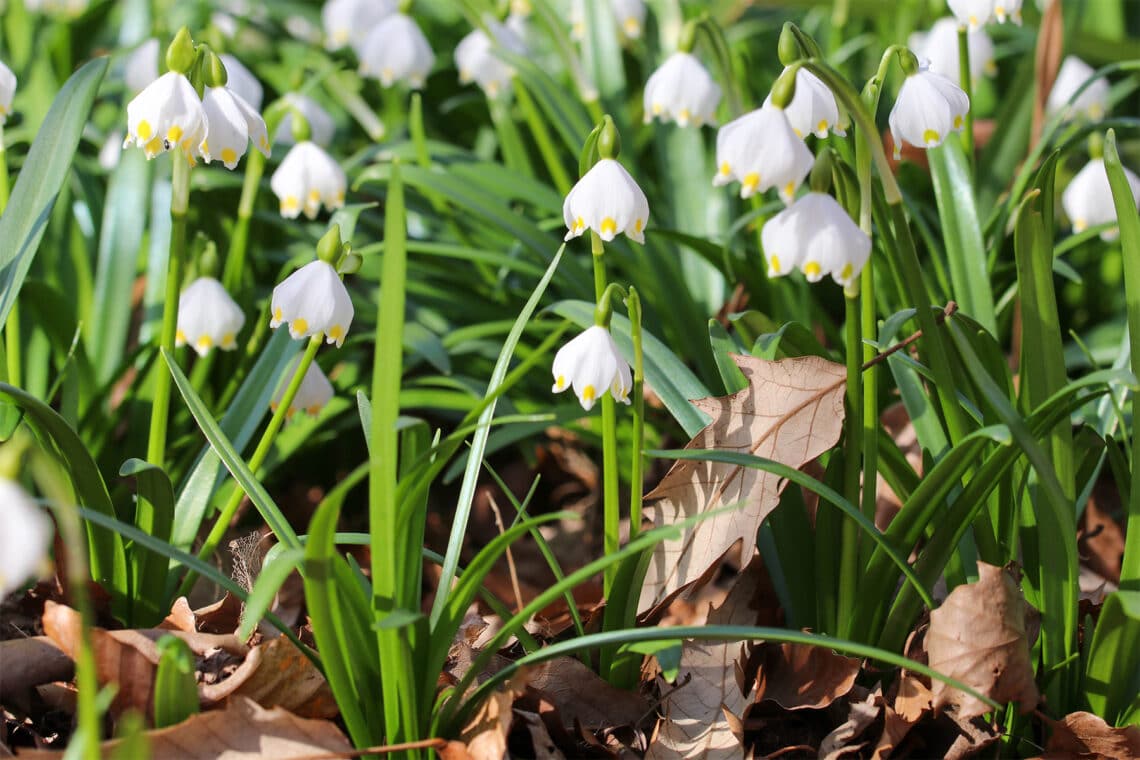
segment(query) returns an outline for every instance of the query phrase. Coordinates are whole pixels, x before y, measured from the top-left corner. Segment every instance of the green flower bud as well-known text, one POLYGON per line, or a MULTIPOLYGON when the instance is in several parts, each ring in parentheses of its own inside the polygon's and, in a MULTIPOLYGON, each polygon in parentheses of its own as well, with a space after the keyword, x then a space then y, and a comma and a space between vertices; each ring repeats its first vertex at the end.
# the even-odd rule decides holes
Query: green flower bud
POLYGON ((291 130, 293 138, 295 142, 301 142, 308 141, 311 136, 311 130, 308 121, 300 110, 301 109, 295 108, 291 108, 291 130))
POLYGON ((187 75, 195 63, 196 53, 193 40, 187 27, 183 26, 178 31, 166 51, 166 62, 168 70, 187 75))
POLYGON ((347 253, 341 260, 337 268, 339 273, 343 275, 352 275, 359 271, 363 263, 363 259, 361 255, 357 253, 347 253))
POLYGON ((900 50, 898 54, 900 66, 903 71, 908 77, 918 72, 919 68, 919 63, 915 54, 908 49, 904 50, 900 50))
POLYGON ((342 245, 341 234, 339 224, 333 224, 317 244, 316 251, 319 259, 328 263, 335 265, 342 252, 342 245))
POLYGON ((678 49, 680 52, 691 53, 696 44, 696 36, 699 25, 699 20, 695 19, 691 19, 683 26, 678 43, 678 49))
POLYGON ((786 22, 783 27, 779 38, 777 51, 780 62, 785 66, 789 66, 799 60, 810 58, 822 58, 822 52, 818 45, 812 37, 804 32, 792 22, 786 22))
POLYGON ((793 98, 795 93, 795 83, 798 66, 791 66, 784 71, 774 84, 771 90, 771 104, 780 108, 786 108, 793 98))
POLYGON ((620 135, 611 116, 608 114, 604 116, 603 124, 597 139, 597 150, 600 158, 612 158, 616 159, 620 153, 621 147, 620 135))
POLYGON ((204 64, 202 69, 204 74, 204 82, 206 86, 213 87, 224 87, 228 80, 228 74, 224 65, 216 54, 203 44, 204 52, 204 64))

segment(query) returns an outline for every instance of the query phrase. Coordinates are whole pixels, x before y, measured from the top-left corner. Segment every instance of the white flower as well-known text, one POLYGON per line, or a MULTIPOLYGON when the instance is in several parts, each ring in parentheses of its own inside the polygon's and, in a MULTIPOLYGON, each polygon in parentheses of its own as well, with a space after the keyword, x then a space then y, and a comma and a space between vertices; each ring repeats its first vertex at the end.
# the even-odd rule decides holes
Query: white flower
POLYGON ((431 71, 435 58, 428 41, 414 20, 403 13, 394 13, 384 19, 372 29, 357 52, 360 59, 359 73, 363 76, 371 76, 377 78, 385 88, 399 81, 406 82, 409 87, 416 89, 423 87, 427 76, 431 71))
POLYGON ((675 52, 650 76, 645 86, 643 100, 645 122, 649 123, 657 116, 662 122, 675 121, 679 126, 715 124, 715 113, 721 97, 721 89, 696 57, 686 52, 675 52))
POLYGON ((1022 21, 1021 12, 1022 0, 996 0, 994 7, 994 15, 1000 23, 1004 23, 1009 17, 1016 25, 1021 25, 1022 21))
MULTIPOLYGON (((953 18, 947 17, 937 21, 927 33, 916 32, 910 36, 908 43, 919 59, 928 61, 930 70, 946 77, 956 84, 960 84, 958 40, 958 25, 953 18)), ((967 33, 967 40, 971 80, 976 80, 984 74, 993 74, 996 70, 994 62, 994 46, 988 34, 982 28, 967 33)))
POLYGON ((305 16, 298 14, 290 14, 285 19, 283 25, 286 31, 295 39, 315 46, 321 44, 324 38, 324 34, 321 27, 311 21, 305 16))
POLYGON ((125 58, 124 65, 124 80, 129 90, 134 93, 140 92, 159 77, 159 68, 160 44, 157 38, 149 38, 142 43, 125 58))
POLYGON ((456 47, 454 57, 459 73, 460 84, 475 82, 483 89, 487 96, 493 98, 508 87, 515 72, 512 66, 496 54, 496 48, 521 56, 526 55, 526 48, 522 40, 511 28, 489 18, 485 20, 490 34, 478 28, 464 37, 456 47))
POLYGON ((1063 61, 1047 100, 1046 110, 1051 115, 1058 112, 1064 112, 1066 120, 1077 113, 1086 114, 1090 120, 1099 121, 1107 113, 1109 89, 1109 83, 1103 78, 1095 79, 1070 105, 1069 103, 1080 86, 1094 75, 1095 70, 1076 56, 1067 56, 1063 61))
POLYGON ((271 189, 279 199, 281 216, 295 219, 303 210, 308 219, 316 218, 322 203, 331 211, 344 205, 346 186, 346 174, 331 156, 313 142, 306 141, 293 146, 271 178, 271 189))
POLYGON ((994 11, 994 0, 947 0, 948 7, 957 19, 960 26, 967 28, 971 31, 975 31, 990 21, 994 11))
POLYGON ((289 276, 274 289, 271 299, 271 329, 287 323, 291 337, 298 339, 321 333, 325 334, 327 343, 335 343, 338 347, 342 345, 353 320, 354 310, 349 294, 334 267, 326 262, 318 259, 306 265, 289 276))
POLYGON ((268 158, 270 150, 266 125, 260 114, 243 99, 228 87, 212 88, 207 86, 203 102, 208 121, 207 133, 200 146, 200 153, 205 163, 210 163, 215 154, 220 157, 225 167, 232 170, 246 151, 250 141, 268 158))
POLYGON ((325 35, 325 47, 331 51, 347 46, 357 48, 362 44, 370 31, 387 16, 396 12, 398 3, 394 0, 328 0, 321 9, 321 17, 325 35))
MULTIPOLYGON (((646 15, 646 8, 643 0, 604 0, 610 4, 616 21, 624 35, 630 39, 636 39, 640 37, 643 29, 646 15)), ((576 40, 583 40, 585 36, 585 0, 572 0, 570 11, 571 33, 572 38, 576 40)))
POLYGON ((17 85, 17 78, 7 65, 0 61, 0 126, 6 123, 7 117, 11 113, 12 103, 17 85))
POLYGON ((741 181, 741 199, 776 186, 785 202, 790 202, 799 186, 810 171, 814 161, 813 154, 795 133, 783 109, 769 103, 722 126, 718 132, 716 154, 718 172, 713 180, 713 186, 722 186, 734 180, 741 181))
MULTIPOLYGON (((1089 227, 1109 223, 1115 223, 1118 219, 1103 159, 1096 158, 1089 161, 1073 178, 1062 194, 1061 203, 1072 224, 1073 233, 1080 233, 1089 227)), ((1124 167, 1124 173, 1128 181, 1135 202, 1140 202, 1140 178, 1128 169, 1124 167)), ((1103 240, 1115 240, 1119 234, 1119 229, 1107 229, 1100 234, 1103 240)))
POLYGON ((614 159, 602 158, 572 187, 565 199, 563 212, 568 231, 565 240, 580 236, 588 229, 595 231, 604 241, 609 242, 621 231, 638 243, 644 243, 644 231, 649 215, 648 202, 642 190, 621 164, 614 159))
POLYGON ((632 377, 629 365, 620 354, 612 337, 606 328, 594 325, 575 337, 560 349, 554 357, 552 369, 554 380, 552 391, 558 393, 572 387, 583 408, 588 411, 592 408, 599 396, 609 390, 614 399, 626 404, 630 403, 628 395, 632 387, 632 377))
POLYGON ((128 132, 123 148, 136 144, 142 147, 148 159, 178 146, 191 164, 207 131, 208 123, 201 99, 187 78, 181 74, 172 71, 163 75, 150 84, 127 105, 128 132))
POLYGON ((255 110, 260 110, 263 100, 263 88, 256 76, 236 58, 232 55, 223 53, 219 57, 227 73, 227 87, 242 98, 255 110))
POLYGON ((333 117, 311 97, 302 94, 289 92, 283 96, 284 100, 290 107, 281 120, 273 139, 275 143, 291 145, 296 142, 293 137, 293 110, 298 111, 308 124, 310 133, 309 140, 325 148, 331 143, 336 127, 333 117))
POLYGON ((810 282, 816 282, 829 273, 837 283, 846 287, 853 283, 865 264, 870 253, 871 241, 831 196, 823 193, 809 192, 766 222, 760 234, 768 264, 769 277, 781 276, 798 267, 810 282))
POLYGON ((179 300, 177 317, 176 346, 189 345, 201 356, 205 356, 215 346, 225 350, 232 350, 237 347, 236 337, 244 325, 246 315, 226 291, 219 281, 211 277, 200 277, 184 289, 179 300))
MULTIPOLYGON (((833 93, 818 77, 801 67, 796 73, 794 97, 784 110, 787 119, 796 135, 801 138, 811 133, 822 139, 827 137, 831 130, 840 135, 845 135, 845 131, 840 124, 840 112, 833 93)), ((763 105, 769 105, 772 98, 769 93, 763 105)))
MULTIPOLYGON (((316 362, 311 362, 308 367, 295 396, 286 412, 286 417, 291 418, 300 410, 314 417, 327 405, 334 395, 334 387, 316 362)), ((270 403, 271 409, 276 411, 293 377, 302 357, 298 355, 291 363, 270 403)))
POLYGON ((903 140, 917 147, 929 148, 939 146, 951 132, 958 132, 963 128, 965 116, 970 106, 969 99, 961 88, 945 77, 931 71, 924 63, 917 72, 908 76, 901 87, 896 101, 890 113, 888 121, 894 147, 894 158, 899 159, 903 140))
POLYGON ((45 565, 54 529, 51 521, 20 485, 0 476, 0 517, 3 521, 3 528, 0 532, 0 600, 19 588, 30 578, 42 572, 45 565))

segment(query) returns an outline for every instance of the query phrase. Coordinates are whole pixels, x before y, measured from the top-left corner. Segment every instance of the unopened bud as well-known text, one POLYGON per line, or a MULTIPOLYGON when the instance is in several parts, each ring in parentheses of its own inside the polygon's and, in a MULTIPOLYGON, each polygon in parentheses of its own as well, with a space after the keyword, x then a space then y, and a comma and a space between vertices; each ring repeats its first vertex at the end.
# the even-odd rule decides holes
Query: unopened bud
POLYGON ((612 118, 608 114, 604 116, 603 125, 599 133, 597 141, 597 147, 598 155, 602 158, 607 158, 616 159, 620 153, 621 147, 620 135, 612 118))
POLYGON ((342 245, 340 228, 338 224, 333 224, 317 244, 316 250, 318 258, 330 264, 335 264, 340 257, 342 245))
POLYGON ((784 71, 774 84, 771 90, 771 104, 782 109, 787 107, 794 97, 795 93, 796 76, 799 66, 791 66, 784 71))
POLYGON ((183 26, 178 31, 166 51, 166 62, 168 70, 187 75, 195 63, 196 53, 193 40, 187 27, 183 26))

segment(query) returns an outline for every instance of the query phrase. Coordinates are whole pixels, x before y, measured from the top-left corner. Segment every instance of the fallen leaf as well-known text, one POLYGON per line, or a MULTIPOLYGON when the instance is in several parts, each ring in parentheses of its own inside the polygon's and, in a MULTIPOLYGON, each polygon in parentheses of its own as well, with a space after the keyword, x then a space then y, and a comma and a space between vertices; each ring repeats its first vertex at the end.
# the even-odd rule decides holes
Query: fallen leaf
POLYGON ((559 749, 550 735, 540 715, 536 713, 515 709, 514 713, 523 723, 530 734, 535 760, 566 760, 565 754, 559 749))
POLYGON ((1111 727, 1101 718, 1088 712, 1076 712, 1066 716, 1060 721, 1049 721, 1053 731, 1042 757, 1048 760, 1060 760, 1064 758, 1140 758, 1140 727, 1133 725, 1119 728, 1111 727))
POLYGON ((24 701, 29 690, 41 684, 70 679, 74 670, 73 661, 45 636, 33 637, 0 641, 0 698, 0 704, 11 706, 15 703, 24 701))
POLYGON ((888 705, 884 705, 883 710, 884 720, 883 729, 872 755, 872 760, 884 760, 889 757, 894 750, 898 748, 915 723, 901 716, 888 705))
POLYGON ((859 751, 867 742, 852 744, 852 740, 860 736, 876 719, 882 710, 881 704, 881 690, 868 691, 864 698, 850 703, 847 719, 824 738, 820 746, 818 755, 821 760, 835 760, 846 755, 859 751))
MULTIPOLYGON (((526 670, 522 669, 505 684, 485 699, 471 722, 463 729, 461 737, 465 745, 466 757, 470 760, 502 760, 507 757, 507 742, 512 720, 512 705, 515 699, 525 691, 526 670)), ((453 752, 458 756, 458 752, 455 748, 453 752)))
POLYGON ((932 710, 932 703, 933 695, 931 689, 917 676, 908 671, 904 671, 899 682, 898 691, 893 708, 901 718, 911 724, 915 723, 920 720, 924 712, 932 710))
POLYGON ((576 658, 560 657, 529 668, 526 685, 540 692, 557 710, 566 726, 579 722, 588 729, 635 725, 651 711, 650 704, 639 694, 613 687, 576 658))
POLYGON ((821 709, 850 692, 861 667, 861 660, 843 656, 823 647, 784 643, 766 643, 761 646, 762 661, 757 675, 755 701, 772 700, 786 709, 821 709))
POLYGON ((1081 529, 1078 541, 1078 547, 1081 557, 1091 570, 1111 584, 1119 584, 1125 544, 1124 534, 1121 528, 1102 507, 1099 492, 1094 489, 1093 496, 1089 499, 1081 519, 1081 529))
MULTIPOLYGON (((959 586, 952 591, 941 606, 930 613, 930 626, 925 639, 930 667, 970 686, 976 691, 1001 703, 1017 701, 1023 713, 1036 707, 1039 694, 1035 683, 1025 623, 1028 606, 1015 582, 1002 568, 978 561, 979 581, 959 586)), ((950 704, 958 707, 957 719, 962 722, 990 711, 991 707, 978 699, 936 680, 932 685, 934 710, 938 711, 950 704)))
MULTIPOLYGON (((145 732, 151 748, 151 757, 167 760, 290 760, 336 753, 351 754, 352 745, 336 726, 330 721, 302 719, 280 708, 268 710, 245 698, 236 697, 227 703, 226 709, 200 713, 174 726, 145 732)), ((18 758, 34 760, 58 760, 64 756, 63 752, 39 751, 20 751, 18 758)), ((101 744, 101 756, 110 757, 121 742, 114 740, 101 744)))
POLYGON ((288 639, 282 636, 270 640, 252 649, 237 670, 220 682, 200 686, 199 693, 204 706, 209 706, 235 696, 246 697, 267 708, 279 706, 301 717, 310 718, 332 718, 339 714, 331 689, 323 675, 309 659, 288 639))
MULTIPOLYGON (((800 357, 773 362, 747 356, 732 357, 750 382, 748 387, 729 396, 700 399, 692 402, 714 420, 691 440, 685 449, 708 449, 757 455, 798 468, 831 448, 838 441, 844 416, 843 398, 846 374, 844 366, 816 357, 800 357)), ((660 484, 646 498, 646 513, 658 525, 671 525, 720 507, 732 506, 736 508, 685 528, 681 540, 660 542, 655 549, 638 604, 641 611, 663 604, 677 592, 710 575, 724 555, 740 541, 742 562, 749 562, 756 550, 756 534, 761 523, 777 505, 786 480, 765 471, 708 461, 680 460, 673 465, 660 484)))

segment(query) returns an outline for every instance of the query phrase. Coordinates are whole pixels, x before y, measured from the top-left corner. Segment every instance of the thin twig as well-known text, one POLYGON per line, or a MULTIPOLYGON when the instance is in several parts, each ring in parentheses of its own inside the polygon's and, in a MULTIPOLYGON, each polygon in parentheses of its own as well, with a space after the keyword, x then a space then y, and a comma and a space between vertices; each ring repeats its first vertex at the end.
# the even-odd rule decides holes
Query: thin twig
MULTIPOLYGON (((923 334, 922 330, 918 330, 901 342, 894 345, 885 350, 866 362, 862 366, 862 370, 865 371, 875 365, 880 363, 893 354, 908 346, 921 338, 923 334)), ((957 302, 951 301, 946 304, 943 310, 936 318, 936 324, 941 325, 958 310, 957 302)))
MULTIPOLYGON (((518 579, 516 567, 510 546, 508 545, 505 551, 508 566, 509 574, 516 603, 516 610, 521 610, 524 605, 521 595, 521 589, 518 579)), ((489 495, 488 501, 501 535, 506 532, 505 525, 496 501, 492 495, 489 495)))

